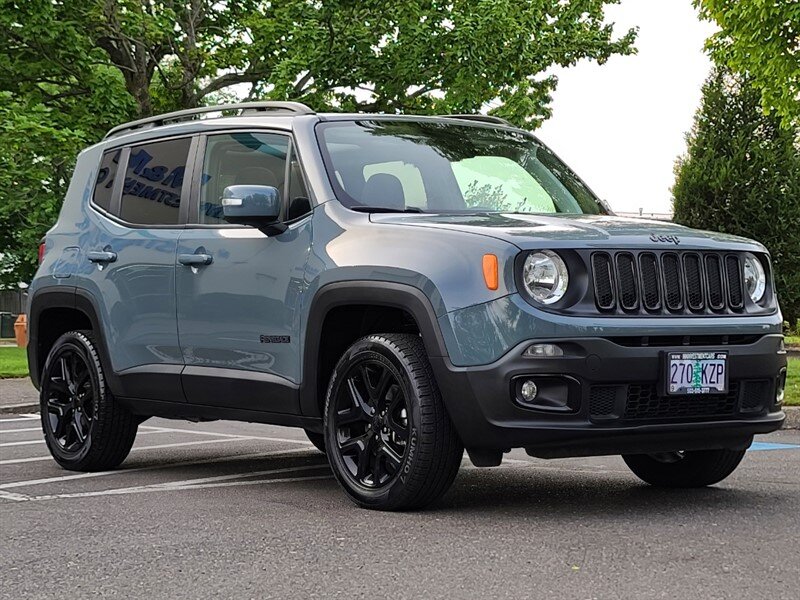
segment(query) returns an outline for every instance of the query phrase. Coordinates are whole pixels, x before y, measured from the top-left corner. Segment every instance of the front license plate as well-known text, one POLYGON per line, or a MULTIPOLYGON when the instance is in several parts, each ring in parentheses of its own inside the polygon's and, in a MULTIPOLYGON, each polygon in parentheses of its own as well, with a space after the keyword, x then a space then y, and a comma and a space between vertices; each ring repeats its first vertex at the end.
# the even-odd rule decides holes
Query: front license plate
POLYGON ((668 352, 666 391, 672 395, 703 394, 716 394, 726 393, 728 388, 727 357, 727 352, 668 352))

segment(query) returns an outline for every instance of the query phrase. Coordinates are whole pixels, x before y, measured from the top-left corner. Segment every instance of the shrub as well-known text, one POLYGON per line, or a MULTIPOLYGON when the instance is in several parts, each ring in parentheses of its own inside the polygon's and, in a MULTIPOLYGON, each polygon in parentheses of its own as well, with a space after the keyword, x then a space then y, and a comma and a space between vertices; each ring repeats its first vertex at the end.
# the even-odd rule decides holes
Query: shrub
POLYGON ((675 221, 693 227, 720 231, 756 239, 765 245, 771 253, 779 298, 784 316, 789 323, 796 323, 800 315, 800 132, 782 129, 778 117, 764 114, 761 108, 761 96, 747 78, 716 67, 703 87, 703 100, 687 139, 687 153, 676 162, 676 182, 673 188, 675 221))

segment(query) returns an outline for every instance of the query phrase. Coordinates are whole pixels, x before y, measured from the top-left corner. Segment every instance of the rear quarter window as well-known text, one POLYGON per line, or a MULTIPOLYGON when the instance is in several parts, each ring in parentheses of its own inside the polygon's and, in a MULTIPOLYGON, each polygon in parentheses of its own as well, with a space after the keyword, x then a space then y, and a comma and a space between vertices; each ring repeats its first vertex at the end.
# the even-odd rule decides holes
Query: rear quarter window
POLYGON ((97 177, 93 194, 93 203, 107 211, 110 211, 112 195, 114 184, 117 174, 118 165, 121 153, 121 149, 115 149, 104 153, 102 157, 97 177))

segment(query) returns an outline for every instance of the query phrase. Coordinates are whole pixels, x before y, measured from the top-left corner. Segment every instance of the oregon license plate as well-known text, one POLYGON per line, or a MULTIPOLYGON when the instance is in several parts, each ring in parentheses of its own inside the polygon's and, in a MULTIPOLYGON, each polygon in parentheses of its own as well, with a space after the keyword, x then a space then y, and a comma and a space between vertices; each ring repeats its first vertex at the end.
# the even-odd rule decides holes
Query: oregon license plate
POLYGON ((707 394, 726 393, 728 385, 727 352, 669 352, 667 358, 666 389, 668 394, 678 395, 695 394, 707 394))

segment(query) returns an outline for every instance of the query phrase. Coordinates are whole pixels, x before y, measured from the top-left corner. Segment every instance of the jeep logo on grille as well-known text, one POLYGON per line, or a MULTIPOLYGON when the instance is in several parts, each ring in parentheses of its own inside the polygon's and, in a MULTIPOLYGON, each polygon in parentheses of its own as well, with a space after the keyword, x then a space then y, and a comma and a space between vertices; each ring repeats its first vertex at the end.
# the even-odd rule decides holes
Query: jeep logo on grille
POLYGON ((651 234, 649 239, 653 242, 658 243, 672 243, 676 245, 680 244, 680 240, 678 236, 674 235, 663 235, 651 234))

